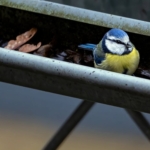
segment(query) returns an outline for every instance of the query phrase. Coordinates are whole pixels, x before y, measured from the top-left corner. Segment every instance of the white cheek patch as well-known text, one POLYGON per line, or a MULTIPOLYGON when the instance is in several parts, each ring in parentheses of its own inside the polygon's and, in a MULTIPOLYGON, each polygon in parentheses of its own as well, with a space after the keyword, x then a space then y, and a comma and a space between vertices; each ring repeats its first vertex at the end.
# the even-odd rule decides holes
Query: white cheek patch
POLYGON ((125 52, 126 49, 124 45, 123 44, 119 44, 109 40, 105 40, 106 44, 105 42, 106 46, 111 53, 121 55, 125 52))

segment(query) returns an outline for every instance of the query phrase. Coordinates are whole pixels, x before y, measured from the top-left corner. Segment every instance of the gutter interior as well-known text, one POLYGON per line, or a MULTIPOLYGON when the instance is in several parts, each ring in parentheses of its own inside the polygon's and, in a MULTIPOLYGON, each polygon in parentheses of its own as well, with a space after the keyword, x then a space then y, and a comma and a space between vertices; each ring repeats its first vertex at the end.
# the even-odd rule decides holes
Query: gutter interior
MULTIPOLYGON (((29 12, 6 7, 0 6, 0 47, 4 47, 4 46, 8 41, 16 38, 16 36, 25 32, 34 27, 35 27, 39 30, 38 31, 34 37, 28 42, 31 43, 36 43, 40 41, 42 42, 42 45, 46 44, 53 40, 53 38, 57 39, 54 47, 54 51, 58 51, 61 52, 67 49, 69 49, 75 51, 77 50, 77 45, 81 44, 82 43, 98 43, 106 32, 110 29, 108 28, 87 24, 55 17, 50 16, 46 15, 29 12)), ((150 79, 150 49, 149 51, 150 45, 150 37, 142 35, 131 33, 128 32, 130 39, 135 46, 139 50, 141 59, 140 58, 140 63, 139 67, 135 73, 135 75, 144 78, 150 79)), ((89 66, 93 66, 93 63, 80 63, 80 64, 89 66)), ((86 51, 82 50, 78 50, 79 52, 84 53, 86 51)), ((90 52, 86 52, 86 53, 90 54, 90 52)))

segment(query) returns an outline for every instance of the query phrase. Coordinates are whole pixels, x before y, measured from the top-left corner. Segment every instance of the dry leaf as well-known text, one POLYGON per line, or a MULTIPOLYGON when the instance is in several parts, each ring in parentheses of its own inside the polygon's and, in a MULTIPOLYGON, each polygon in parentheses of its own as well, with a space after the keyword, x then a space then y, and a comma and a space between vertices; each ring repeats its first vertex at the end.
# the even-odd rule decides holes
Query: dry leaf
POLYGON ((34 36, 37 31, 37 29, 35 28, 31 28, 30 30, 16 37, 16 40, 11 40, 9 41, 7 46, 3 48, 9 49, 12 49, 13 50, 18 48, 22 45, 28 41, 34 36))
POLYGON ((19 48, 19 51, 28 53, 34 51, 40 47, 41 46, 41 42, 40 41, 37 45, 31 44, 26 44, 19 48))
POLYGON ((135 73, 134 73, 136 76, 148 79, 150 79, 150 69, 147 69, 142 66, 139 66, 135 73))
POLYGON ((75 56, 74 54, 73 61, 78 64, 80 63, 82 57, 81 54, 76 54, 75 56))
POLYGON ((68 56, 67 55, 67 53, 63 51, 64 52, 62 52, 58 54, 64 57, 68 56))
POLYGON ((78 52, 68 49, 64 51, 69 55, 72 55, 77 53, 78 52))
POLYGON ((33 53, 36 55, 40 55, 41 56, 48 57, 49 55, 52 50, 52 45, 51 44, 47 44, 42 46, 35 52, 33 53))
POLYGON ((84 55, 84 62, 87 63, 93 61, 93 59, 92 55, 88 54, 84 55))
POLYGON ((65 59, 65 57, 58 54, 57 57, 54 57, 55 59, 64 61, 65 59))

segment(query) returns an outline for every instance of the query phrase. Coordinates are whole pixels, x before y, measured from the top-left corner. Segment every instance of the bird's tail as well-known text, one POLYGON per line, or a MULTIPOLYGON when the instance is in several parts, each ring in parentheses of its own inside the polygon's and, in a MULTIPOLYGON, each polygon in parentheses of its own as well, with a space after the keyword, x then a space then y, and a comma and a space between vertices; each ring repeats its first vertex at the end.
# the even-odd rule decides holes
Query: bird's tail
POLYGON ((87 50, 92 51, 95 49, 96 45, 97 44, 85 43, 87 44, 82 44, 78 45, 78 49, 79 48, 87 50))

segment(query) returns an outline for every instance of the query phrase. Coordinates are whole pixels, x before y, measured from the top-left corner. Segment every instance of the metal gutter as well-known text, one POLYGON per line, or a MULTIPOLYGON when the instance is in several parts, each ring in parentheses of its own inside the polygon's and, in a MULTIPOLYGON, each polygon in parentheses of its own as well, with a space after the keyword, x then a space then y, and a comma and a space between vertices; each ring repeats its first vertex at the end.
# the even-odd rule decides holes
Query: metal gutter
POLYGON ((111 28, 120 28, 126 31, 132 32, 133 33, 137 33, 143 35, 150 35, 150 24, 149 22, 141 21, 124 17, 98 12, 69 6, 41 0, 1 0, 0 3, 1 6, 4 6, 19 9, 42 14, 58 17, 76 21, 82 22, 95 25, 111 28))
MULTIPOLYGON (((150 92, 150 81, 148 80, 133 77, 96 69, 60 61, 55 60, 22 53, 1 48, 0 49, 0 81, 2 81, 15 84, 42 90, 84 99, 95 102, 98 102, 121 107, 128 108, 135 110, 142 111, 150 113, 150 98, 149 100, 150 92)), ((137 33, 145 35, 150 35, 150 23, 108 14, 83 9, 44 1, 36 0, 0 0, 0 6, 4 6, 38 13, 67 19, 86 23, 95 25, 108 27, 110 28, 117 27, 133 33, 137 33)))
POLYGON ((89 67, 81 66, 79 65, 51 59, 33 55, 6 49, 0 48, 0 81, 11 83, 37 89, 56 93, 87 100, 117 106, 150 113, 150 81, 148 80, 130 76, 97 69, 89 67))

